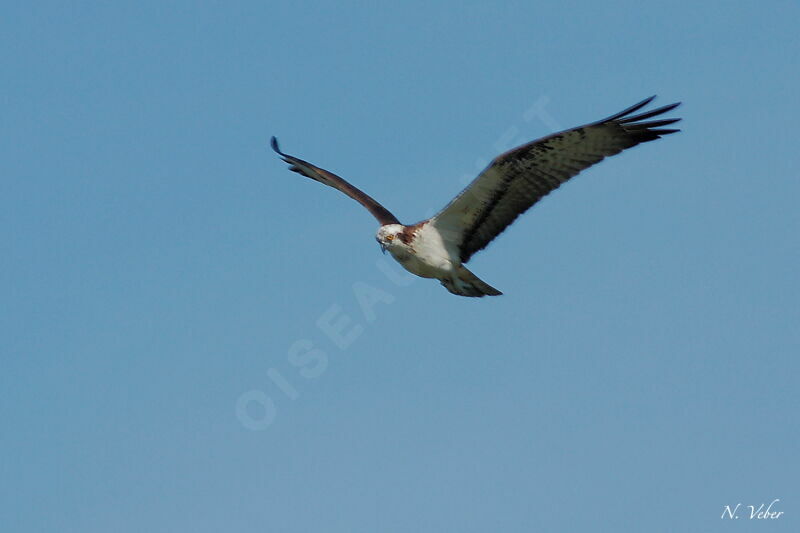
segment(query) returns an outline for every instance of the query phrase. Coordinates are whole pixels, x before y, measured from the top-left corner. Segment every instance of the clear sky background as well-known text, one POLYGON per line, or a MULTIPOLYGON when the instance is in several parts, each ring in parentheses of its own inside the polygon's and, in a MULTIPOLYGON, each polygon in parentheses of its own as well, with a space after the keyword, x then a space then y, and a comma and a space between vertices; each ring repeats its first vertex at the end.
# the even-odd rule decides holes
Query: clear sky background
POLYGON ((795 2, 658 3, 624 2, 404 2, 367 7, 347 2, 123 2, 119 3, 5 2, 0 13, 0 231, 2 291, 0 401, 0 530, 11 532, 473 532, 504 531, 715 532, 800 530, 799 396, 800 228, 797 125, 800 121, 800 6, 795 2), (512 144, 602 118, 657 92, 661 105, 680 100, 683 132, 606 160, 546 198, 469 264, 474 272, 506 295, 478 300, 454 297, 432 280, 407 280, 374 241, 375 219, 350 199, 290 172, 267 147, 275 134, 286 151, 344 175, 411 224, 443 207, 489 159, 512 144), (786 514, 768 524, 749 519, 748 506, 773 501, 786 514), (743 504, 738 521, 720 519, 725 505, 743 504))

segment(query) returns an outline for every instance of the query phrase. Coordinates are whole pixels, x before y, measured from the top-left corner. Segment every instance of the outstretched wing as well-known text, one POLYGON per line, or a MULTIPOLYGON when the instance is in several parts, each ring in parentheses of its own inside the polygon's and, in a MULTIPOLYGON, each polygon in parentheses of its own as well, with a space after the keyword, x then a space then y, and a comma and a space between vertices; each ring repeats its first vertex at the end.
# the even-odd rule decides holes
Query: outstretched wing
POLYGON ((397 218, 377 201, 335 174, 315 166, 305 161, 286 154, 280 151, 277 138, 271 137, 271 147, 286 163, 290 164, 289 170, 293 171, 338 190, 357 201, 369 210, 372 215, 383 225, 390 224, 399 224, 397 218))
POLYGON ((446 239, 459 247, 461 261, 466 262, 475 253, 485 247, 520 215, 546 195, 583 170, 623 150, 680 130, 662 128, 681 119, 646 120, 670 111, 680 104, 676 103, 636 115, 631 115, 651 102, 654 96, 606 119, 551 135, 524 145, 498 156, 475 180, 430 221, 446 239))

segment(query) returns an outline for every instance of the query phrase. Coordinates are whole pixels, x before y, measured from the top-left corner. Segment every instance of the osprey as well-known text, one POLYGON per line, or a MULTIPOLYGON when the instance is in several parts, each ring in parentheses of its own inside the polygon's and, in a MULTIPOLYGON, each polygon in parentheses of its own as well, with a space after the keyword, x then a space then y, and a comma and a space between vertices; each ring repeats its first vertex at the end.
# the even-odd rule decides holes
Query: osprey
POLYGON ((480 279, 464 266, 474 254, 485 247, 518 217, 546 195, 583 170, 623 150, 681 130, 663 128, 680 120, 676 118, 646 121, 676 108, 680 102, 638 114, 633 114, 651 102, 653 96, 605 119, 550 135, 523 145, 498 156, 457 196, 434 217, 412 225, 404 225, 386 208, 371 197, 335 174, 282 152, 275 137, 271 138, 271 146, 289 166, 290 170, 341 191, 364 206, 380 223, 376 238, 383 252, 387 250, 407 271, 424 278, 436 278, 452 294, 471 297, 493 296, 503 294, 480 279))

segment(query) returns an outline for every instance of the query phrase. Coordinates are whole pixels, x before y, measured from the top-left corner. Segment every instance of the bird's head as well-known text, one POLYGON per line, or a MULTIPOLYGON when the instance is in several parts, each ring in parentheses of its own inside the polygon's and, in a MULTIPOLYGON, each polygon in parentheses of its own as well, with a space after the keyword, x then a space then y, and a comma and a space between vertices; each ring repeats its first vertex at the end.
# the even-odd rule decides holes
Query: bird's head
POLYGON ((392 248, 405 246, 403 245, 400 235, 405 228, 400 224, 388 224, 380 227, 376 235, 376 240, 379 244, 383 252, 385 253, 387 249, 391 251, 392 248))

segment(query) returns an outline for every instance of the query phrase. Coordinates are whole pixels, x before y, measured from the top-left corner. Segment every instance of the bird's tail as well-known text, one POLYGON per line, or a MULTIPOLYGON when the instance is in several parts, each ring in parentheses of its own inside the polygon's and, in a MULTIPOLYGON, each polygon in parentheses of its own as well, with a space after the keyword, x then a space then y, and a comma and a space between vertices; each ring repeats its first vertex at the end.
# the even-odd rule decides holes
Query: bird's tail
POLYGON ((443 286, 450 292, 454 294, 469 297, 497 296, 503 293, 487 284, 462 265, 450 277, 440 280, 443 286))

